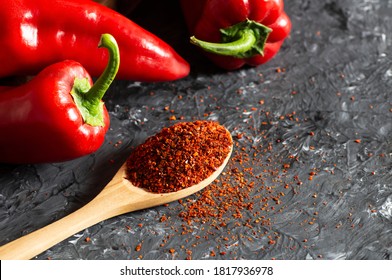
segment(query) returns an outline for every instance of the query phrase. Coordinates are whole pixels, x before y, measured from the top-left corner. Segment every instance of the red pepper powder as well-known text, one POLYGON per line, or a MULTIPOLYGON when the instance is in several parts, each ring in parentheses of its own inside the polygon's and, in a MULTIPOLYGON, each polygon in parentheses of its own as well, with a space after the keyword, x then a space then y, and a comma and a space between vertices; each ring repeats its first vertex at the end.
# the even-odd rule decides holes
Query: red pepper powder
MULTIPOLYGON (((182 248, 183 252, 178 249, 176 256, 191 259, 191 253, 193 249, 200 245, 205 249, 205 242, 211 240, 220 244, 225 244, 226 247, 217 246, 207 254, 211 258, 227 258, 236 259, 242 252, 237 246, 243 242, 250 243, 255 238, 264 243, 262 249, 254 252, 258 254, 265 249, 267 257, 269 248, 275 246, 282 246, 282 240, 279 232, 274 232, 275 219, 290 206, 291 197, 298 195, 309 195, 316 194, 312 199, 311 207, 326 206, 328 201, 322 201, 315 191, 318 189, 317 176, 321 171, 320 166, 312 166, 308 172, 305 170, 293 176, 289 169, 295 170, 304 164, 300 155, 293 153, 290 145, 285 144, 286 139, 282 139, 280 133, 271 134, 272 129, 264 129, 274 125, 278 130, 281 121, 295 124, 300 121, 295 112, 272 119, 274 114, 260 109, 257 114, 264 114, 269 121, 261 122, 261 127, 254 125, 250 117, 237 127, 233 127, 234 151, 225 169, 219 177, 207 187, 192 196, 179 200, 177 204, 169 204, 183 221, 180 226, 166 213, 165 219, 160 216, 160 221, 172 228, 178 227, 178 231, 172 235, 165 237, 160 247, 170 250, 172 244, 167 241, 177 234, 188 237, 185 241, 188 249, 182 248)), ((314 211, 312 217, 304 216, 304 219, 290 221, 289 224, 296 223, 303 228, 304 234, 301 240, 308 240, 309 235, 318 224, 319 211, 314 211)), ((294 245, 289 250, 296 250, 294 245)), ((315 133, 314 137, 320 135, 315 133)))
POLYGON ((164 128, 157 134, 148 138, 143 144, 138 146, 131 154, 127 160, 127 178, 136 186, 155 193, 164 193, 177 191, 189 187, 198 183, 205 179, 220 167, 229 153, 232 145, 232 139, 230 133, 222 126, 216 122, 212 121, 200 121, 178 123, 170 127, 164 128))

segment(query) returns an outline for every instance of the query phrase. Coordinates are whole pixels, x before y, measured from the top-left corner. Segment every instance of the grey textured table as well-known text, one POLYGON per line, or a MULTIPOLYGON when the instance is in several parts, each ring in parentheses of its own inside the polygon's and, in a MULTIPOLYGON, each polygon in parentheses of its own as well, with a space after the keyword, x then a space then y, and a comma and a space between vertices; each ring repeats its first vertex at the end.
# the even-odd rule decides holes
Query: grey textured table
POLYGON ((293 31, 278 55, 269 64, 227 73, 216 68, 187 42, 188 36, 176 2, 145 0, 130 17, 173 45, 192 64, 192 73, 186 79, 165 83, 144 83, 117 81, 105 97, 112 124, 103 147, 96 154, 65 163, 33 165, 0 165, 0 240, 3 244, 57 220, 83 206, 101 190, 135 147, 162 128, 180 121, 207 119, 218 121, 230 130, 236 143, 233 159, 218 181, 204 192, 171 204, 127 214, 104 221, 69 238, 38 256, 39 259, 392 259, 392 8, 392 0, 286 1, 286 10, 292 20, 293 31), (197 207, 207 213, 194 212, 197 207), (207 204, 209 196, 215 203, 207 204))

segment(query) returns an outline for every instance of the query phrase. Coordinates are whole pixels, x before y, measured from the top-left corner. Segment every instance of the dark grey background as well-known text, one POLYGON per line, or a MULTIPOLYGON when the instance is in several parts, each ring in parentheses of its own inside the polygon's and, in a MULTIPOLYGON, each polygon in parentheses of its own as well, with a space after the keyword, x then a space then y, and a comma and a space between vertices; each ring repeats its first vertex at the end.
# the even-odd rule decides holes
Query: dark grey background
MULTIPOLYGON (((235 206, 228 209, 220 219, 208 217, 204 224, 197 218, 190 226, 178 216, 200 197, 196 194, 190 200, 127 214, 102 222, 71 237, 38 256, 38 259, 184 259, 325 259, 392 259, 392 122, 392 0, 286 1, 286 10, 293 23, 292 33, 277 56, 269 63, 258 67, 226 72, 216 68, 188 43, 188 34, 176 1, 151 1, 145 0, 129 17, 170 43, 192 66, 192 73, 183 80, 164 83, 141 83, 117 80, 105 97, 106 105, 110 111, 111 125, 104 145, 96 154, 65 163, 34 165, 0 165, 0 240, 3 244, 48 224, 80 208, 97 194, 115 173, 134 147, 159 130, 180 120, 210 119, 219 121, 229 129, 238 145, 236 152, 259 150, 258 154, 249 153, 254 174, 239 166, 247 181, 255 184, 252 191, 242 190, 254 208, 240 209, 241 216, 235 215, 235 206), (270 199, 266 208, 263 199, 272 196, 279 196, 279 203, 270 199), (309 180, 310 171, 316 171, 313 180, 309 180), (176 115, 177 121, 168 120, 176 115)), ((241 194, 234 176, 230 184, 241 194)), ((223 178, 230 180, 230 171, 223 178)))

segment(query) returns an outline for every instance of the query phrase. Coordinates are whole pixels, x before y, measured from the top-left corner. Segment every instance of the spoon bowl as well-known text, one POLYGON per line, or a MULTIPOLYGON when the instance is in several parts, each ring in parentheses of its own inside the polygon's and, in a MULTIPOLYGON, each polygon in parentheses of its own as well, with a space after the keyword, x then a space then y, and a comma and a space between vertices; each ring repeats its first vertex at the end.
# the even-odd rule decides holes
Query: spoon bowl
POLYGON ((67 238, 85 229, 102 221, 119 215, 164 204, 178 200, 191 195, 201 190, 210 184, 218 177, 225 167, 230 158, 233 146, 231 146, 228 154, 220 167, 207 178, 195 185, 180 190, 175 192, 163 193, 152 193, 133 185, 126 177, 126 163, 124 163, 112 179, 94 199, 80 209, 57 221, 22 237, 0 247, 0 260, 10 259, 14 260, 19 259, 30 259, 48 249, 67 238))

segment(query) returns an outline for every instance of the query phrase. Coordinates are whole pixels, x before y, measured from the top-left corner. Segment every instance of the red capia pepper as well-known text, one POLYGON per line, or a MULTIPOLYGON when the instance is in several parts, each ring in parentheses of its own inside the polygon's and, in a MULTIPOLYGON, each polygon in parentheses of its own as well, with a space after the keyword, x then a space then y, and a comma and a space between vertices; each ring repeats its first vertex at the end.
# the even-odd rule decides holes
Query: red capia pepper
POLYGON ((122 62, 116 78, 137 81, 165 81, 179 79, 189 74, 189 65, 173 48, 153 34, 147 31, 126 17, 115 11, 91 0, 54 0, 50 1, 42 0, 0 0, 0 32, 1 36, 0 69, 0 78, 18 75, 34 75, 50 64, 68 59, 78 61, 86 68, 90 75, 96 77, 100 75, 106 66, 107 53, 100 49, 96 49, 96 43, 102 33, 112 34, 116 39, 119 46, 122 62))
POLYGON ((181 0, 182 9, 189 29, 192 35, 191 42, 206 51, 206 55, 217 65, 225 69, 230 70, 238 69, 246 64, 253 66, 265 63, 275 56, 282 44, 289 34, 291 29, 291 22, 284 10, 284 5, 283 0, 197 0, 193 1, 185 0, 181 0))
POLYGON ((18 87, 0 87, 0 130, 3 134, 0 138, 0 162, 7 163, 28 163, 57 162, 74 159, 94 152, 102 145, 110 122, 108 113, 101 99, 114 79, 118 70, 120 61, 118 47, 114 38, 108 34, 103 34, 100 41, 99 46, 109 50, 109 61, 105 70, 94 85, 90 76, 80 63, 70 60, 66 60, 49 66, 28 82, 18 87))

